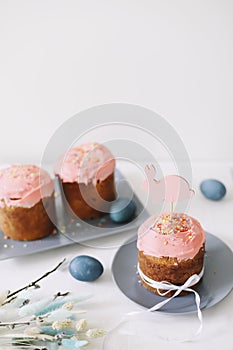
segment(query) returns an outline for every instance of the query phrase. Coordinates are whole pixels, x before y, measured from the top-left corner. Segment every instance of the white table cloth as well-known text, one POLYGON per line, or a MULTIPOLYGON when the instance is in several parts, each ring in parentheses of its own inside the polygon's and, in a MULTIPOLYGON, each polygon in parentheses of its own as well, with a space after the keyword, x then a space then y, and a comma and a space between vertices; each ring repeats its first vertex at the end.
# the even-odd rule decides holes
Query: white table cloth
MULTIPOLYGON (((82 244, 75 244, 35 254, 0 261, 1 289, 7 289, 14 290, 21 287, 34 280, 45 272, 52 268, 65 257, 67 261, 61 268, 40 283, 43 294, 68 291, 81 295, 90 293, 94 294, 91 299, 82 303, 80 307, 87 310, 86 317, 91 326, 110 330, 117 325, 125 314, 134 311, 140 311, 144 309, 124 296, 113 281, 111 273, 111 266, 114 255, 119 246, 132 232, 101 239, 82 244), (68 271, 68 265, 71 259, 80 254, 92 255, 101 261, 104 266, 104 273, 99 279, 91 283, 80 282, 74 279, 68 271)), ((225 242, 229 247, 233 248, 233 226, 232 222, 233 212, 233 175, 230 163, 193 163, 193 184, 196 194, 190 206, 188 213, 200 221, 205 230, 215 235, 225 242), (208 177, 220 179, 227 186, 227 193, 224 199, 218 202, 213 202, 204 198, 199 189, 200 181, 208 177)), ((182 343, 160 339, 159 336, 176 331, 177 338, 182 338, 183 333, 187 328, 191 331, 199 326, 196 314, 176 315, 171 315, 154 312, 150 323, 147 327, 144 321, 140 327, 140 316, 133 318, 131 324, 126 324, 119 328, 117 332, 109 335, 108 341, 112 341, 110 349, 139 350, 144 346, 148 349, 163 348, 175 350, 187 349, 187 343, 182 343)), ((188 344, 188 349, 203 349, 210 348, 214 350, 221 348, 232 350, 233 302, 233 293, 230 293, 226 298, 214 306, 203 311, 203 319, 204 323, 203 330, 199 337, 188 344)), ((124 173, 131 182, 135 182, 135 176, 131 168, 124 164, 120 164, 124 173)), ((90 349, 102 349, 102 339, 90 345, 90 349)), ((141 188, 137 188, 137 193, 140 197, 141 188)), ((0 253, 4 247, 0 247, 0 253)), ((167 167, 169 173, 169 165, 167 167)))

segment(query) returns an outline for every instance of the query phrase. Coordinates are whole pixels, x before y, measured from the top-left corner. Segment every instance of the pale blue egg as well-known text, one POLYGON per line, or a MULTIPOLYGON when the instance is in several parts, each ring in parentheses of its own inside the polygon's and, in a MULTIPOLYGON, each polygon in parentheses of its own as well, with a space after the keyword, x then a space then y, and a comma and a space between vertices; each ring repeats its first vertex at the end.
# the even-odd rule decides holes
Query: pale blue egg
POLYGON ((104 270, 103 266, 100 261, 93 257, 85 255, 81 255, 72 259, 72 260, 69 265, 69 270, 72 276, 76 279, 80 281, 82 281, 89 282, 94 281, 100 277, 104 270))
POLYGON ((119 198, 111 205, 109 214, 112 221, 119 223, 131 221, 135 215, 136 209, 136 205, 134 201, 126 198, 119 198))
POLYGON ((225 185, 221 182, 215 179, 207 179, 203 181, 202 181, 200 185, 200 189, 203 195, 207 198, 211 200, 217 201, 222 199, 225 195, 226 193, 226 189, 225 185))

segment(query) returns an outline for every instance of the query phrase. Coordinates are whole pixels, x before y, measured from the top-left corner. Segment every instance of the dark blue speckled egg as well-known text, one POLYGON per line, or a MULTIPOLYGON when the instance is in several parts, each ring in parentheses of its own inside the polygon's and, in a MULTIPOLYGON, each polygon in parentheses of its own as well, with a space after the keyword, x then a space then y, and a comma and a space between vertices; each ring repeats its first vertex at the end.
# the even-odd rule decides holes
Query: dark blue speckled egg
POLYGON ((69 266, 69 270, 71 275, 76 279, 80 281, 89 282, 94 281, 100 277, 104 270, 103 266, 100 261, 93 257, 85 255, 81 255, 72 259, 69 266))
POLYGON ((222 199, 225 196, 226 192, 226 188, 223 183, 217 180, 213 179, 207 179, 203 181, 202 181, 200 185, 200 189, 203 195, 207 198, 211 200, 217 201, 222 199))
POLYGON ((113 221, 117 223, 128 222, 132 220, 135 214, 136 210, 136 205, 134 201, 126 198, 119 198, 111 205, 109 214, 112 221, 113 221))

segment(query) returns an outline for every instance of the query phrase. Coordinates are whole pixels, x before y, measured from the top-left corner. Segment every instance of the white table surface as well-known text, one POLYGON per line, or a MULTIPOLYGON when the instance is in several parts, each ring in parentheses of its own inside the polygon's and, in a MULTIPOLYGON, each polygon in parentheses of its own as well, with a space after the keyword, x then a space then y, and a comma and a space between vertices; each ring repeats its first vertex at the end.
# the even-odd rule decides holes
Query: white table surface
MULTIPOLYGON (((142 311, 141 307, 125 297, 117 287, 112 279, 111 266, 117 248, 131 233, 125 233, 125 237, 119 236, 96 240, 87 244, 75 244, 35 254, 0 261, 1 289, 6 289, 14 290, 21 287, 34 280, 48 270, 52 268, 66 256, 67 261, 63 267, 40 283, 43 293, 55 293, 59 291, 70 291, 78 295, 93 293, 93 297, 89 301, 83 302, 82 307, 87 310, 87 318, 91 325, 110 330, 115 327, 126 313, 133 311, 142 311), (104 264, 104 273, 99 279, 91 283, 78 282, 68 273, 68 265, 71 259, 79 254, 85 254, 94 256, 104 264)), ((189 214, 197 218, 202 224, 205 230, 215 235, 224 241, 229 247, 233 248, 233 231, 231 221, 233 213, 233 179, 229 163, 207 164, 197 163, 193 165, 193 188, 197 191, 189 210, 189 214), (227 187, 227 194, 222 201, 214 202, 205 199, 198 188, 200 181, 209 177, 221 179, 227 187)), ((159 312, 154 312, 152 321, 145 331, 145 323, 132 319, 132 323, 124 325, 121 331, 111 334, 112 343, 108 348, 112 350, 116 349, 135 350, 144 348, 151 349, 164 347, 168 349, 187 349, 187 343, 182 343, 164 340, 159 338, 160 333, 167 329, 167 335, 171 330, 176 331, 177 337, 182 337, 186 328, 191 330, 198 326, 196 314, 176 315, 166 315, 159 312)), ((204 326, 201 334, 194 340, 188 343, 188 349, 204 349, 208 347, 213 350, 221 347, 227 350, 232 348, 233 306, 233 293, 231 292, 226 298, 213 307, 203 311, 204 326)), ((134 181, 135 177, 132 171, 126 167, 124 171, 128 178, 134 181)), ((102 339, 91 346, 90 349, 102 349, 102 339)))

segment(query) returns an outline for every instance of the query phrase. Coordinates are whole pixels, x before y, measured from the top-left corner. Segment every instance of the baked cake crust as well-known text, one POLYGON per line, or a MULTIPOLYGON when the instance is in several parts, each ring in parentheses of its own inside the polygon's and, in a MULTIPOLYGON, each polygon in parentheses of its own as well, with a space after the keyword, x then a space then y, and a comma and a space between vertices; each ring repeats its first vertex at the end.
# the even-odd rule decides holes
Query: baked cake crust
POLYGON ((115 200, 115 197, 114 172, 105 179, 106 180, 101 181, 97 181, 96 186, 91 182, 87 184, 82 183, 78 184, 77 182, 71 183, 63 183, 61 180, 60 183, 64 192, 64 195, 67 202, 66 205, 67 209, 73 214, 77 215, 80 219, 92 219, 100 217, 106 214, 106 212, 100 210, 96 210, 95 207, 99 207, 98 204, 100 205, 100 201, 98 195, 104 200, 109 202, 109 206, 111 205, 111 201, 115 200), (88 203, 87 204, 83 197, 82 194, 83 192, 84 197, 88 199, 88 203), (92 202, 94 207, 90 206, 92 202))
POLYGON ((42 199, 32 207, 28 208, 20 207, 14 207, 5 205, 0 207, 0 225, 6 237, 15 240, 26 241, 39 239, 44 237, 50 234, 54 230, 54 225, 50 218, 55 217, 54 194, 50 196, 42 199))
MULTIPOLYGON (((143 274, 155 281, 161 282, 166 281, 176 285, 183 285, 187 280, 191 276, 195 274, 199 275, 202 270, 204 261, 204 257, 205 249, 203 245, 197 254, 193 259, 189 259, 180 261, 176 258, 170 257, 158 257, 150 256, 145 254, 141 251, 138 252, 138 260, 140 268, 143 274)), ((141 279, 143 286, 156 294, 160 295, 159 294, 156 288, 153 288, 146 283, 141 279)), ((169 297, 173 295, 175 291, 171 291, 165 295, 169 297)), ((159 289, 162 294, 166 290, 159 289)), ((184 291, 183 291, 180 295, 188 294, 184 291)))

